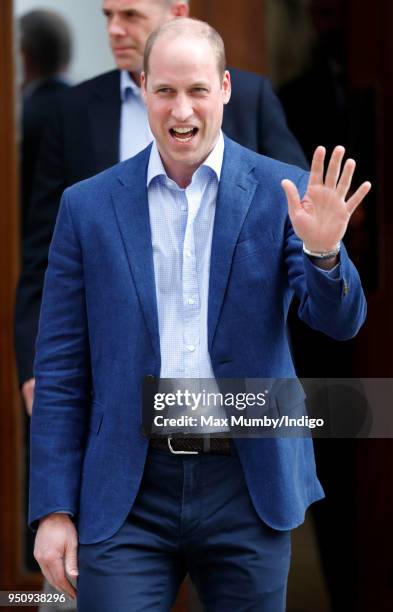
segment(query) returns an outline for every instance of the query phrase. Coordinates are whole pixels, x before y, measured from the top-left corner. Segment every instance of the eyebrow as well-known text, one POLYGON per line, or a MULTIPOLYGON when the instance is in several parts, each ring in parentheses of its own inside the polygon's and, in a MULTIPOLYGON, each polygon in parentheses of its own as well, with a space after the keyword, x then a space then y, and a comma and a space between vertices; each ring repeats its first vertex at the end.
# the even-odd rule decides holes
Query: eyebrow
POLYGON ((130 14, 134 16, 144 16, 139 11, 133 8, 124 8, 118 11, 115 11, 109 8, 104 8, 103 7, 102 12, 105 16, 107 16, 116 12, 123 14, 125 13, 130 14))
MULTIPOLYGON (((210 88, 210 83, 208 82, 194 82, 187 87, 188 89, 196 87, 199 87, 210 88)), ((153 84, 154 89, 159 88, 174 88, 173 84, 168 83, 164 82, 160 82, 153 84)))
POLYGON ((210 87, 210 82, 202 81, 203 82, 198 82, 192 83, 191 87, 203 87, 207 88, 210 87))

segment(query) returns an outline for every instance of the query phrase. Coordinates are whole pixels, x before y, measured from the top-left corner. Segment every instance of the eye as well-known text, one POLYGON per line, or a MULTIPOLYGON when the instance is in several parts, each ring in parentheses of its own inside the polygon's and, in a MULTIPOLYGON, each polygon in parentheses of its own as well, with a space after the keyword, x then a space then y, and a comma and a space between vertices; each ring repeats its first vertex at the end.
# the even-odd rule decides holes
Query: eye
POLYGON ((128 10, 123 12, 124 16, 128 19, 131 19, 139 17, 139 14, 132 10, 128 10))
POLYGON ((171 88, 167 87, 162 87, 157 90, 158 95, 159 94, 160 94, 164 95, 173 93, 173 90, 171 88))
POLYGON ((194 87, 192 90, 193 93, 200 94, 206 94, 208 93, 208 89, 206 87, 198 86, 199 87, 194 87))

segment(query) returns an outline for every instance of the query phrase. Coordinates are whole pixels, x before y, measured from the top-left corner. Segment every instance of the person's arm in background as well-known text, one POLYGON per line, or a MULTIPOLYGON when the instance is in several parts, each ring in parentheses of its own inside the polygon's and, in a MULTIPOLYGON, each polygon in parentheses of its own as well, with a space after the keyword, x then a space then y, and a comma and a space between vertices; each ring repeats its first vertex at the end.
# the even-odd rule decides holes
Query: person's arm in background
POLYGON ((66 173, 63 150, 63 138, 58 109, 48 119, 48 124, 41 145, 37 163, 37 169, 32 191, 26 235, 22 245, 22 269, 16 293, 14 332, 16 357, 19 381, 27 412, 31 415, 34 390, 33 367, 36 339, 44 278, 47 265, 48 252, 58 211, 61 195, 66 185, 66 173))
POLYGON ((307 170, 309 169, 309 164, 301 147, 295 137, 289 129, 282 105, 272 88, 270 81, 264 77, 261 82, 260 105, 260 127, 259 132, 261 153, 278 160, 295 165, 307 170))
POLYGON ((232 85, 232 92, 231 99, 224 109, 223 131, 228 136, 240 144, 263 155, 309 170, 309 165, 299 144, 289 129, 281 103, 273 91, 270 81, 265 77, 249 72, 234 69, 230 69, 232 85))

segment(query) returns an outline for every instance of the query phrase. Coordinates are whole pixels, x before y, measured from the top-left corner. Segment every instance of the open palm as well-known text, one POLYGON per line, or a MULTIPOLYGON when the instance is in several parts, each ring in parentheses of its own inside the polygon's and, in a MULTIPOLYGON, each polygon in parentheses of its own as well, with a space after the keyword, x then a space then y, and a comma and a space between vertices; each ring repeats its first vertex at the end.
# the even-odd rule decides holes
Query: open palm
POLYGON ((296 235, 301 239, 308 250, 318 252, 324 252, 333 251, 345 234, 351 215, 367 194, 371 187, 370 182, 364 182, 346 202, 346 198, 351 186, 352 179, 356 164, 353 159, 347 159, 341 172, 341 166, 345 151, 344 147, 338 146, 333 151, 324 179, 324 165, 326 150, 322 147, 317 147, 313 157, 309 181, 305 195, 301 200, 296 186, 289 180, 282 181, 282 185, 287 197, 289 215, 296 235))

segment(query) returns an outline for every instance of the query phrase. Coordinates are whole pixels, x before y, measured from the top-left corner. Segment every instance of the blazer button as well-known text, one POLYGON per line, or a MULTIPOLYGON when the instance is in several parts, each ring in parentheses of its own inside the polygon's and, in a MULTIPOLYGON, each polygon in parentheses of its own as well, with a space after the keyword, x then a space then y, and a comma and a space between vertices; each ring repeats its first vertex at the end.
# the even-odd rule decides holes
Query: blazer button
POLYGON ((155 376, 151 374, 149 374, 145 376, 145 380, 148 382, 152 382, 155 381, 155 376))

